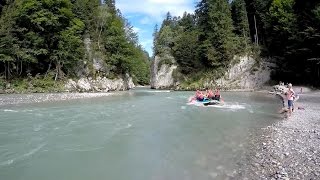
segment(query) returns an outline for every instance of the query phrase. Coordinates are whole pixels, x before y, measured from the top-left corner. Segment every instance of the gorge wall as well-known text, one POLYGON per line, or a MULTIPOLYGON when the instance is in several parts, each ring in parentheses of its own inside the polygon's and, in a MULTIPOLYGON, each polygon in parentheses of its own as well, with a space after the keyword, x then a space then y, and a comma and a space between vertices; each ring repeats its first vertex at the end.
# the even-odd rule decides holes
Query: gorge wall
POLYGON ((91 45, 91 39, 86 37, 84 41, 85 47, 85 58, 81 63, 80 61, 76 70, 78 78, 69 79, 65 84, 65 90, 69 92, 101 92, 118 91, 122 91, 132 89, 135 87, 131 76, 127 73, 122 75, 118 75, 118 77, 111 79, 106 77, 109 73, 110 69, 104 62, 100 52, 94 51, 91 45), (93 70, 97 74, 95 78, 89 76, 93 70))
POLYGON ((174 63, 174 59, 172 56, 168 56, 164 58, 163 57, 155 56, 155 58, 152 63, 151 66, 151 79, 150 81, 152 90, 153 89, 167 89, 175 87, 177 83, 176 81, 177 81, 174 77, 174 72, 177 68, 177 67, 174 63))
POLYGON ((264 85, 271 80, 271 73, 275 67, 275 64, 269 62, 265 60, 262 60, 258 61, 249 56, 244 56, 242 57, 236 57, 237 60, 235 64, 230 66, 229 70, 226 72, 224 76, 215 81, 215 83, 221 86, 226 89, 237 89, 252 90, 261 88, 264 85))
MULTIPOLYGON (((233 64, 230 64, 230 67, 221 78, 217 79, 209 79, 205 80, 201 86, 206 87, 214 87, 220 85, 224 89, 231 90, 235 89, 248 90, 252 90, 261 88, 264 85, 271 79, 271 73, 276 65, 266 60, 257 60, 250 56, 243 56, 241 57, 237 57, 233 60, 233 64)), ((173 57, 170 57, 172 60, 167 63, 163 63, 163 57, 156 56, 152 64, 151 84, 151 88, 158 89, 173 89, 180 90, 179 83, 180 79, 176 79, 174 74, 178 67, 173 63, 174 61, 173 57)), ((187 88, 187 90, 194 90, 191 88, 187 88)))

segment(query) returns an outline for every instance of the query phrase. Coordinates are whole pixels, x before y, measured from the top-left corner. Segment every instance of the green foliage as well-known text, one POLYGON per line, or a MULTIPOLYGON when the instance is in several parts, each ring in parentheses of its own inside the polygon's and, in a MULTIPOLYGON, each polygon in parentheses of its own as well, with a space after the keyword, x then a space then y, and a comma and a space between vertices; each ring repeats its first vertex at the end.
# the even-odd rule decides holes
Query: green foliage
POLYGON ((233 22, 235 29, 235 33, 240 36, 245 38, 250 36, 249 28, 248 15, 247 17, 246 5, 244 0, 234 0, 231 5, 232 9, 232 16, 233 22))
POLYGON ((195 15, 184 13, 182 18, 173 17, 168 13, 159 30, 155 27, 154 38, 154 51, 155 55, 160 57, 161 60, 158 65, 158 69, 163 64, 177 64, 178 68, 174 74, 175 78, 181 82, 181 87, 189 87, 197 88, 203 86, 208 81, 222 76, 225 72, 235 55, 243 54, 246 55, 251 49, 251 45, 249 41, 249 29, 248 20, 244 19, 246 16, 245 5, 243 1, 237 4, 236 8, 242 8, 235 11, 239 14, 242 15, 237 25, 242 26, 237 29, 245 29, 246 37, 243 36, 243 30, 238 36, 234 33, 234 29, 231 15, 230 4, 224 0, 203 0, 198 3, 195 15), (166 60, 166 58, 173 56, 174 60, 166 60))
MULTIPOLYGON (((196 7, 195 16, 185 13, 182 18, 172 17, 169 12, 161 26, 160 30, 156 29, 154 33, 154 54, 163 57, 173 55, 178 66, 178 73, 175 75, 182 74, 185 76, 180 86, 189 87, 197 87, 202 85, 207 74, 211 74, 213 79, 224 73, 231 63, 236 63, 235 56, 251 55, 259 62, 263 60, 260 56, 266 56, 265 60, 272 59, 276 60, 278 67, 274 77, 278 80, 284 81, 295 82, 302 84, 312 84, 320 87, 320 1, 290 0, 237 0, 229 1, 231 4, 224 0, 200 0, 196 7)), ((256 71, 258 69, 253 67, 252 72, 256 71)))
POLYGON ((199 29, 200 35, 199 40, 201 41, 200 48, 200 57, 202 61, 206 63, 206 65, 216 68, 227 65, 232 58, 233 57, 235 48, 234 43, 235 34, 233 32, 233 25, 232 21, 231 16, 230 6, 227 1, 223 0, 203 0, 198 3, 196 12, 198 17, 199 29))
POLYGON ((289 38, 290 38, 296 29, 296 16, 293 9, 294 4, 295 0, 273 0, 269 12, 270 13, 269 24, 270 34, 274 37, 269 39, 268 38, 268 43, 269 49, 272 53, 283 54, 286 46, 288 45, 289 38))
POLYGON ((11 89, 16 93, 39 93, 58 92, 62 92, 64 87, 64 83, 61 81, 56 81, 54 80, 55 72, 50 72, 47 76, 43 76, 38 74, 34 77, 29 76, 28 78, 19 79, 15 79, 10 82, 11 84, 11 89))
POLYGON ((175 41, 175 45, 173 48, 173 57, 174 55, 176 61, 179 66, 182 73, 185 74, 189 74, 196 70, 201 68, 201 62, 196 59, 198 59, 197 55, 198 39, 197 32, 195 31, 191 31, 189 32, 181 33, 176 37, 175 41))
POLYGON ((54 72, 53 80, 62 80, 66 77, 76 77, 80 65, 90 69, 91 73, 89 75, 93 76, 100 75, 119 77, 127 73, 134 77, 135 81, 142 84, 148 84, 150 67, 149 58, 139 45, 137 35, 128 21, 122 17, 121 13, 116 9, 114 0, 106 0, 104 5, 100 6, 100 0, 7 0, 0 3, 0 42, 0 73, 9 81, 13 81, 17 78, 17 84, 21 83, 20 89, 26 88, 24 81, 29 73, 34 76, 38 74, 32 83, 35 89, 42 89, 46 86, 55 86, 51 83, 51 79, 46 79, 49 72, 54 72), (93 59, 96 54, 101 58, 105 60, 106 70, 103 74, 94 71, 93 64, 93 59), (91 39, 93 52, 86 52, 84 48, 84 37, 91 39))
POLYGON ((170 26, 164 25, 161 29, 158 35, 157 41, 156 47, 157 45, 157 54, 161 55, 165 55, 170 53, 172 45, 173 45, 174 38, 174 34, 172 28, 170 26))

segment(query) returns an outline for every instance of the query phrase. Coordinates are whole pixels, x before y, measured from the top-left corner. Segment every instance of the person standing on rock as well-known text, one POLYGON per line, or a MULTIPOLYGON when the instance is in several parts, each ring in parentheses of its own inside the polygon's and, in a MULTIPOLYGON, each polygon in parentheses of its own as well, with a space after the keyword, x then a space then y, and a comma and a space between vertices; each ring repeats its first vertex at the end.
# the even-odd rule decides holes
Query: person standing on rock
POLYGON ((295 92, 293 90, 292 85, 290 82, 288 85, 288 89, 286 93, 287 98, 288 102, 289 117, 291 116, 293 111, 294 105, 295 92))

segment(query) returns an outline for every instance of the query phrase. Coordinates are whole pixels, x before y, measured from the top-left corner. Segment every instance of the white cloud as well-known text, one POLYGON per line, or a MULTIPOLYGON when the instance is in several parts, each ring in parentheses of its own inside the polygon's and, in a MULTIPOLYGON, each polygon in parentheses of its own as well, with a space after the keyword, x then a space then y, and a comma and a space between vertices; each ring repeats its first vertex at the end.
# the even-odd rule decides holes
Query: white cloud
POLYGON ((144 47, 148 47, 152 46, 153 42, 154 41, 149 39, 147 40, 141 41, 141 45, 144 47))
POLYGON ((134 27, 132 28, 134 32, 139 33, 141 32, 141 29, 137 27, 134 27))
POLYGON ((152 19, 150 19, 150 18, 146 16, 144 17, 140 20, 140 24, 144 25, 148 24, 152 24, 152 19))

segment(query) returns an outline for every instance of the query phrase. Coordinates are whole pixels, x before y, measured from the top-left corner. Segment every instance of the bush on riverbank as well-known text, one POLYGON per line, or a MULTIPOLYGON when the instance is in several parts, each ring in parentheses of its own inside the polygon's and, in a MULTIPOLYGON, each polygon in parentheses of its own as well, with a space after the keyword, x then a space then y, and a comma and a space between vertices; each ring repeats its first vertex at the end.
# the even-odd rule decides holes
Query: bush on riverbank
POLYGON ((46 75, 48 76, 40 75, 36 75, 35 77, 29 76, 26 78, 17 79, 6 81, 2 79, 0 79, 0 89, 2 89, 3 93, 43 93, 56 92, 60 92, 64 91, 64 82, 62 81, 56 81, 54 80, 54 76, 50 74, 46 75))

